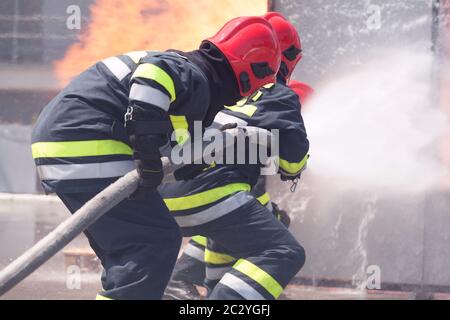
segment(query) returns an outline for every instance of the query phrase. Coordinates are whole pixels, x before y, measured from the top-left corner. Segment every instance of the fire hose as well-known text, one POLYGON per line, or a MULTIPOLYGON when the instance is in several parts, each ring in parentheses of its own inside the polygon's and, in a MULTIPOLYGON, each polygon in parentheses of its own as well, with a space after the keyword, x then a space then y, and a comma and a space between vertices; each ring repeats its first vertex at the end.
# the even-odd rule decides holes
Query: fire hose
MULTIPOLYGON (((0 272, 0 297, 23 280, 58 252, 110 210, 134 193, 138 186, 139 178, 137 171, 133 170, 119 179, 94 197, 42 239, 2 270, 0 272)), ((259 146, 270 147, 271 137, 271 133, 264 129, 247 127, 228 130, 223 131, 225 138, 235 138, 241 135, 244 135, 252 140, 257 142, 259 146), (257 138, 265 135, 266 139, 259 139, 257 138)), ((166 160, 165 167, 169 165, 166 160)))

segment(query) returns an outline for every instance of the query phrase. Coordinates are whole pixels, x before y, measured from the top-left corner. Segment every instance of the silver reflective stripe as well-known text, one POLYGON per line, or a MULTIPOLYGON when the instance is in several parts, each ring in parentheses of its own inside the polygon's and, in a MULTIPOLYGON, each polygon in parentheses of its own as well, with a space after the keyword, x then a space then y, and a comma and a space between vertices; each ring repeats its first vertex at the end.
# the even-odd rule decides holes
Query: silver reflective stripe
POLYGON ((131 88, 129 96, 131 100, 135 100, 151 104, 160 108, 165 111, 169 111, 170 102, 170 98, 165 94, 159 90, 155 89, 151 87, 139 84, 133 84, 131 88))
POLYGON ((206 278, 210 280, 220 280, 229 270, 230 272, 231 267, 223 267, 215 268, 209 267, 207 264, 206 269, 206 278))
POLYGON ((247 126, 248 124, 249 123, 244 120, 239 118, 222 112, 219 112, 216 116, 213 123, 211 127, 216 129, 220 129, 223 125, 231 123, 237 123, 239 127, 240 126, 247 126))
POLYGON ((126 63, 125 63, 117 57, 112 57, 106 59, 102 61, 115 77, 120 81, 122 81, 125 77, 131 73, 131 69, 128 67, 126 63))
POLYGON ((228 273, 218 282, 230 288, 235 291, 247 300, 266 300, 261 294, 243 280, 233 275, 233 274, 228 273))
POLYGON ((107 178, 118 177, 122 176, 135 169, 135 163, 131 159, 126 161, 121 161, 100 163, 82 164, 48 165, 43 165, 36 167, 41 180, 63 180, 86 179, 107 178))
POLYGON ((205 254, 204 250, 201 249, 194 246, 190 244, 187 244, 183 252, 185 254, 199 261, 204 262, 204 258, 205 254))
POLYGON ((204 224, 210 222, 223 216, 237 209, 245 204, 250 201, 254 199, 252 196, 245 192, 240 192, 235 195, 205 210, 198 213, 193 214, 184 216, 176 216, 174 217, 180 227, 192 227, 204 224))

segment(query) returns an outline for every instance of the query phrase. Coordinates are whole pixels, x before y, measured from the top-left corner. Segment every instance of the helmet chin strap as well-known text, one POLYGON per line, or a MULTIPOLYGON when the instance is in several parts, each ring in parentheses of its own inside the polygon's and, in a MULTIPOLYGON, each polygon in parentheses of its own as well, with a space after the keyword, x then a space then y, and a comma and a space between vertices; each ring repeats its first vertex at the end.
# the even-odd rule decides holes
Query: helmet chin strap
POLYGON ((193 63, 199 67, 208 79, 210 87, 210 107, 204 123, 208 125, 212 123, 216 114, 223 109, 225 105, 233 105, 242 98, 241 97, 238 84, 233 71, 228 61, 220 50, 219 50, 211 43, 207 41, 204 41, 199 49, 189 52, 183 52, 175 51, 179 54, 184 56, 193 63))
POLYGON ((288 81, 281 71, 280 70, 277 74, 277 82, 285 84, 287 84, 288 81))

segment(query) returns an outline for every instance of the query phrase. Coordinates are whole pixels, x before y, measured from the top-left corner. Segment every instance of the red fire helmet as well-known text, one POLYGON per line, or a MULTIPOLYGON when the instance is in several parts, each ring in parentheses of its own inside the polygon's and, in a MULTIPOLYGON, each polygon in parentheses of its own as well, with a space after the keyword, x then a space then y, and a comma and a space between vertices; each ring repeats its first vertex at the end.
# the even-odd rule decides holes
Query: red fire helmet
POLYGON ((298 95, 302 104, 305 104, 308 99, 314 94, 314 89, 307 84, 295 80, 291 80, 289 83, 289 87, 298 95))
POLYGON ((260 17, 239 17, 227 22, 216 35, 205 40, 214 44, 225 56, 229 62, 235 74, 242 97, 248 96, 261 87, 269 83, 275 82, 277 73, 281 62, 281 53, 277 37, 269 23, 264 19, 260 17))
POLYGON ((302 44, 298 33, 294 25, 287 20, 284 16, 276 12, 270 12, 263 16, 272 26, 279 40, 281 52, 282 52, 281 61, 280 72, 285 79, 289 80, 297 64, 302 59, 302 44))

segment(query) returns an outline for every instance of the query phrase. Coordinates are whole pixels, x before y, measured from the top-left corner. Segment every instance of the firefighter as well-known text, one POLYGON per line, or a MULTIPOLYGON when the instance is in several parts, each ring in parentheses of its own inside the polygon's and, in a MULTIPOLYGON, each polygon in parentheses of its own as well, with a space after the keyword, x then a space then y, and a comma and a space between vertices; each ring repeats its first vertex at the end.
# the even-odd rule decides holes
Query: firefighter
POLYGON ((97 299, 160 299, 168 282, 181 242, 180 230, 156 189, 163 177, 160 149, 168 145, 183 144, 195 121, 202 121, 208 126, 223 107, 253 93, 262 85, 272 82, 278 69, 280 58, 279 44, 270 24, 260 17, 240 17, 230 21, 213 37, 203 41, 198 50, 190 52, 173 51, 159 52, 145 51, 128 53, 100 61, 77 77, 48 104, 40 115, 33 132, 32 152, 42 184, 47 192, 55 192, 72 213, 121 176, 137 167, 140 178, 139 188, 131 199, 126 199, 88 228, 86 234, 93 249, 105 268, 101 279, 103 287, 97 299), (167 141, 170 136, 175 136, 175 141, 167 141))
MULTIPOLYGON (((191 298, 198 298, 198 293, 193 284, 201 285, 203 281, 207 288, 211 299, 277 299, 287 284, 303 265, 305 259, 304 250, 286 228, 265 205, 271 200, 263 188, 253 187, 260 176, 260 165, 212 165, 207 170, 200 166, 196 175, 192 180, 192 169, 184 170, 190 174, 185 181, 162 185, 158 188, 168 207, 181 227, 185 236, 201 234, 207 237, 194 236, 186 248, 174 273, 172 281, 166 291, 166 297, 174 299, 191 298), (203 260, 206 264, 206 273, 202 270, 204 266, 203 260)), ((232 123, 242 126, 249 126, 280 130, 279 173, 284 181, 296 181, 306 167, 309 145, 300 111, 299 97, 286 85, 296 65, 301 58, 301 45, 299 37, 295 29, 284 17, 277 13, 269 13, 265 17, 272 25, 278 36, 282 53, 281 66, 276 83, 266 86, 236 106, 228 107, 217 115, 213 126, 218 127, 232 123)))
MULTIPOLYGON (((164 298, 168 300, 196 300, 203 298, 195 286, 203 287, 206 276, 205 252, 207 245, 207 238, 202 236, 193 236, 184 248, 183 253, 177 261, 170 281, 165 291, 164 298)), ((290 224, 290 218, 286 211, 279 208, 277 204, 271 201, 270 196, 266 190, 266 176, 260 176, 256 185, 252 188, 251 192, 254 197, 273 214, 288 228, 290 224)), ((215 249, 219 251, 225 251, 218 248, 215 249)))

